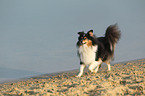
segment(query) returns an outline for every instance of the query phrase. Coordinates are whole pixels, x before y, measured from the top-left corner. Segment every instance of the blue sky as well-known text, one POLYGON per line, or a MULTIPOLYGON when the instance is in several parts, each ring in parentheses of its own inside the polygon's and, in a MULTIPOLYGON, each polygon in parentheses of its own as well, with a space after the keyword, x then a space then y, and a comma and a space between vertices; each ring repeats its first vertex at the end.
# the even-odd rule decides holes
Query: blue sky
POLYGON ((145 0, 108 0, 110 1, 102 0, 70 0, 72 1, 64 0, 0 0, 0 67, 30 71, 46 73, 56 72, 65 70, 76 69, 79 67, 79 60, 76 53, 77 49, 76 47, 77 37, 77 31, 84 31, 86 32, 92 28, 97 36, 103 36, 107 27, 112 24, 118 23, 118 25, 121 31, 122 35, 121 39, 118 44, 115 51, 115 62, 137 59, 141 58, 145 58, 145 43, 144 45, 145 37, 144 39, 145 33, 145 0))

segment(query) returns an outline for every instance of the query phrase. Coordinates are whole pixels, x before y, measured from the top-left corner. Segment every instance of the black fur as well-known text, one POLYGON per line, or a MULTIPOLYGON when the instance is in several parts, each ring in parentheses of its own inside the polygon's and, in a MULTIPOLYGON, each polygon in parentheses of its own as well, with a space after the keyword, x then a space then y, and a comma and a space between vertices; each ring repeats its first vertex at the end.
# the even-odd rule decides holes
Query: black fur
POLYGON ((120 38, 121 34, 119 29, 118 28, 117 24, 113 24, 115 25, 110 25, 106 30, 105 36, 103 37, 90 36, 89 34, 90 30, 87 34, 83 32, 79 32, 79 34, 78 32, 79 36, 77 44, 78 47, 82 45, 82 41, 84 38, 85 37, 86 37, 91 40, 92 40, 92 44, 94 45, 98 45, 98 47, 96 55, 96 60, 97 62, 100 57, 102 61, 105 62, 110 62, 113 58, 114 60, 114 52, 115 46, 118 41, 120 38))

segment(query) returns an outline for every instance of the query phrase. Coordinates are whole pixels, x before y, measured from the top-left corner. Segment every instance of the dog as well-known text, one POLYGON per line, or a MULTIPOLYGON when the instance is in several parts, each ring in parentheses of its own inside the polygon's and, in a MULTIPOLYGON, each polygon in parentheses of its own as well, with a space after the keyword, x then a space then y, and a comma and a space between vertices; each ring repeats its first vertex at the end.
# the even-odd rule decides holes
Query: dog
POLYGON ((119 40, 121 36, 121 33, 117 25, 118 24, 113 24, 115 25, 110 25, 106 30, 105 36, 103 37, 97 37, 94 35, 93 34, 93 30, 88 31, 87 33, 82 32, 78 32, 78 36, 79 35, 77 44, 78 50, 77 52, 80 60, 80 70, 79 74, 75 77, 81 77, 83 73, 85 67, 88 66, 90 67, 88 67, 91 72, 97 73, 98 70, 103 62, 105 62, 107 64, 109 72, 111 70, 110 61, 114 59, 114 53, 115 47, 119 40))

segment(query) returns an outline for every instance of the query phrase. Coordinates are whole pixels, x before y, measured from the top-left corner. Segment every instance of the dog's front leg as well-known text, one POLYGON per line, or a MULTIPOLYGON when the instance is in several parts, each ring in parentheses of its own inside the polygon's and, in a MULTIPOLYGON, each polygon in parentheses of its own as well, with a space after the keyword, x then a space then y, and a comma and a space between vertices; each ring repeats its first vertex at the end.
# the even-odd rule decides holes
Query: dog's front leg
POLYGON ((80 66, 80 71, 78 75, 75 77, 81 77, 83 73, 85 66, 86 65, 82 64, 80 66))

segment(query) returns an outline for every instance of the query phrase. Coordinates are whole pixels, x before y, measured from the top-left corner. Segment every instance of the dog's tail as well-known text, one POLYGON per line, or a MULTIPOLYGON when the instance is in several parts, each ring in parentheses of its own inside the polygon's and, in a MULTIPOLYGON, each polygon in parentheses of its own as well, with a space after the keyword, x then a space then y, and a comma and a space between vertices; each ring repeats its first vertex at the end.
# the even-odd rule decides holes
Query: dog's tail
POLYGON ((105 37, 108 42, 109 43, 111 48, 109 49, 113 50, 115 46, 115 45, 119 40, 121 36, 120 30, 118 28, 117 24, 113 24, 115 25, 110 25, 106 30, 105 37))
POLYGON ((120 30, 118 28, 117 24, 113 24, 115 25, 110 25, 106 30, 105 36, 106 40, 106 44, 108 45, 110 46, 108 46, 110 50, 107 51, 110 53, 110 56, 107 58, 110 59, 108 58, 113 59, 114 59, 114 51, 116 44, 119 40, 121 36, 120 30))

